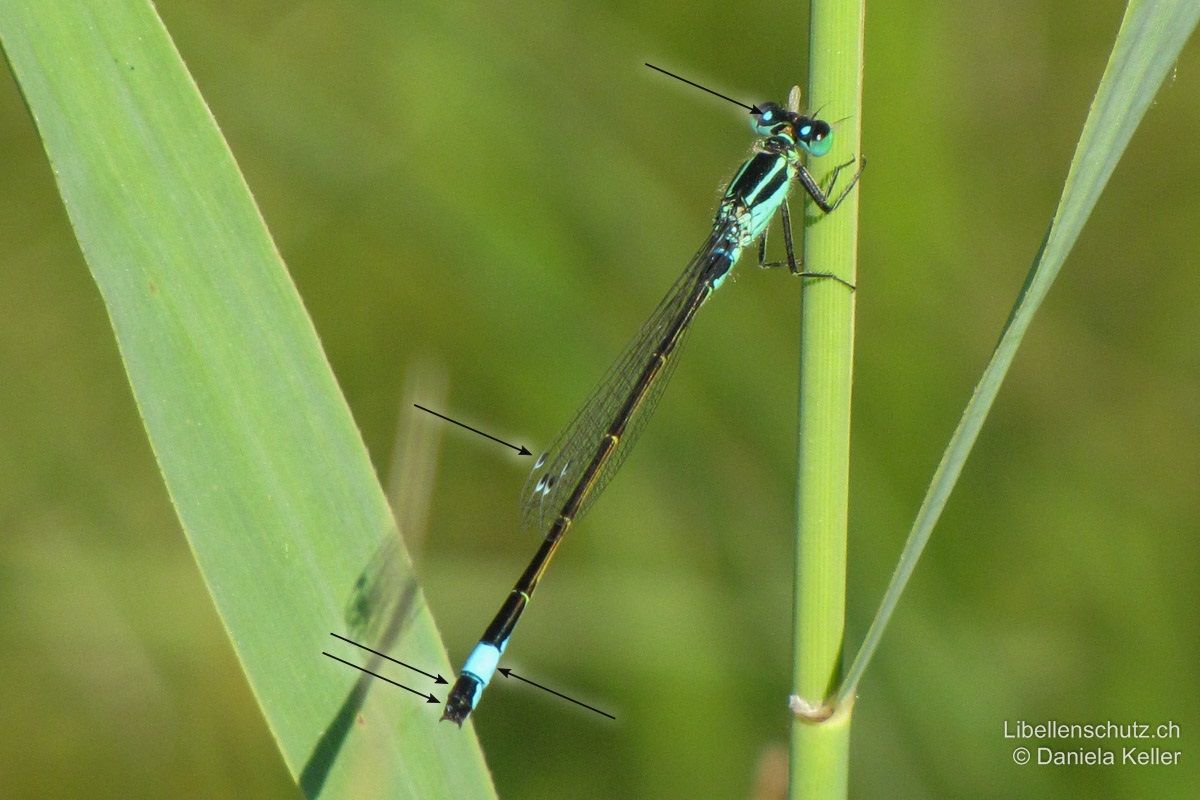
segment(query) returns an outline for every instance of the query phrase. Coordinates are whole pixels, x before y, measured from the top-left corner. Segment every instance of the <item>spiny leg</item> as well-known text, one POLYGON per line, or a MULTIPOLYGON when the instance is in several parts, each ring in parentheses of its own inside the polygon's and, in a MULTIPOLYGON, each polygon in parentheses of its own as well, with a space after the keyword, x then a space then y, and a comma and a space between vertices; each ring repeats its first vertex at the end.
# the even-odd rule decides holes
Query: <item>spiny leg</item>
POLYGON ((793 275, 802 275, 799 264, 795 256, 788 203, 786 197, 781 201, 781 224, 783 229, 787 262, 766 262, 767 229, 765 230, 759 239, 758 250, 758 267, 763 268, 778 268, 787 265, 793 275))
POLYGON ((765 261, 766 240, 767 236, 765 230, 759 241, 759 268, 776 268, 788 266, 793 275, 804 278, 831 278, 846 286, 851 290, 855 290, 855 285, 832 273, 818 272, 805 272, 800 269, 800 263, 795 256, 790 217, 787 201, 785 197, 781 205, 781 223, 783 228, 787 262, 769 262, 765 261))
MULTIPOLYGON (((845 168, 855 163, 856 159, 852 158, 850 160, 834 167, 829 176, 828 186, 824 190, 824 194, 827 196, 831 195, 838 178, 840 172, 845 168)), ((851 184, 857 181, 857 174, 851 184)))
POLYGON ((794 275, 802 275, 801 270, 795 256, 789 210, 786 197, 784 197, 781 206, 781 222, 783 229, 787 262, 791 272, 794 275))
POLYGON ((824 191, 804 166, 800 166, 798 170, 798 178, 810 196, 819 208, 825 213, 830 213, 840 205, 857 183, 866 165, 866 160, 864 156, 859 161, 859 168, 849 183, 831 204, 829 198, 839 173, 842 169, 854 163, 854 159, 835 167, 832 172, 828 192, 824 191))

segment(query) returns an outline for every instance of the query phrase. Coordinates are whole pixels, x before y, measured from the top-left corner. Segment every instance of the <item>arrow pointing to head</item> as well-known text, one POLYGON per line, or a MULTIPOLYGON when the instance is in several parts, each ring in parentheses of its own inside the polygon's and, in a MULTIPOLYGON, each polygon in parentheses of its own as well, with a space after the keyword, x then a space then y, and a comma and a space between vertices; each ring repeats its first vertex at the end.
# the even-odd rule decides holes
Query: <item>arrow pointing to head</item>
POLYGON ((715 91, 656 66, 645 61, 645 66, 683 82, 701 90, 719 97, 743 108, 749 109, 751 114, 762 114, 761 110, 756 106, 747 105, 715 91))

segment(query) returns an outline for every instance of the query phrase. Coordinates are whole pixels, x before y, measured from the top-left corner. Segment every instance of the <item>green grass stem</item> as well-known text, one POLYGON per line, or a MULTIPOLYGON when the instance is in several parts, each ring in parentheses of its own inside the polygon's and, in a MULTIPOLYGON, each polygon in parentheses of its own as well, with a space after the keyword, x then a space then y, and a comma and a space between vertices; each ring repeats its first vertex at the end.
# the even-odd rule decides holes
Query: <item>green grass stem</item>
MULTIPOLYGON (((846 797, 850 722, 849 712, 827 719, 824 704, 840 678, 843 653, 849 460, 849 433, 854 334, 854 292, 834 280, 806 279, 802 292, 797 509, 798 513, 795 578, 793 712, 790 759, 790 798, 842 798, 846 797), (795 713, 802 705, 812 711, 795 713)), ((824 118, 837 120, 834 146, 821 162, 829 167, 855 159, 860 153, 861 100, 864 4, 816 0, 811 4, 809 108, 821 107, 824 118)), ((858 194, 856 189, 834 213, 820 218, 806 231, 804 253, 805 269, 835 274, 851 284, 856 281, 858 194)))

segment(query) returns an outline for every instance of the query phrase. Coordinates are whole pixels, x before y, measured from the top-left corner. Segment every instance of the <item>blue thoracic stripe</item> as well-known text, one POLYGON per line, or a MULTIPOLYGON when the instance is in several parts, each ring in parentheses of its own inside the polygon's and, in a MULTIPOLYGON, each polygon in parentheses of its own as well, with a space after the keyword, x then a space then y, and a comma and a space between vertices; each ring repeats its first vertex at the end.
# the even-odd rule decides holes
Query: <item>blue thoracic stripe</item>
POLYGON ((778 187, 786 176, 786 159, 780 155, 771 153, 759 153, 749 160, 731 183, 726 193, 726 198, 740 198, 748 205, 752 205, 762 197, 764 187, 773 183, 778 187))
POLYGON ((776 167, 764 181, 753 198, 748 198, 752 206, 762 202, 768 202, 784 188, 788 177, 785 160, 780 157, 776 159, 776 167))
MULTIPOLYGON (((748 216, 739 221, 741 243, 757 238, 763 233, 784 199, 789 188, 795 169, 788 156, 781 153, 763 152, 757 154, 744 164, 726 192, 725 201, 737 203, 750 212, 748 216)), ((735 250, 732 254, 735 261, 738 254, 735 250)))
POLYGON ((741 182, 747 170, 753 162, 753 158, 743 163, 729 183, 725 195, 727 197, 731 196, 734 187, 740 185, 741 182))

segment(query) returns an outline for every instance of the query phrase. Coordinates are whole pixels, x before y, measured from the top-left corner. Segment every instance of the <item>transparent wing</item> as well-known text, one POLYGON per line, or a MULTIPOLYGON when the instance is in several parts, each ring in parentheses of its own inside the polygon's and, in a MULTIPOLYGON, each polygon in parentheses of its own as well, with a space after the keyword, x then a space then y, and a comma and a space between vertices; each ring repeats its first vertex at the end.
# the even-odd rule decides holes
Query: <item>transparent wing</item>
MULTIPOLYGON (((548 529, 572 493, 600 446, 605 433, 634 390, 647 362, 680 316, 685 314, 718 255, 714 252, 719 245, 736 237, 738 222, 732 218, 724 224, 716 226, 705 245, 699 250, 628 346, 579 410, 573 420, 537 460, 525 484, 521 498, 522 522, 525 527, 543 531, 548 529)), ((668 383, 677 361, 686 331, 632 415, 614 451, 601 468, 575 516, 579 518, 602 491, 633 447, 668 383)))

